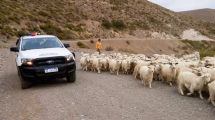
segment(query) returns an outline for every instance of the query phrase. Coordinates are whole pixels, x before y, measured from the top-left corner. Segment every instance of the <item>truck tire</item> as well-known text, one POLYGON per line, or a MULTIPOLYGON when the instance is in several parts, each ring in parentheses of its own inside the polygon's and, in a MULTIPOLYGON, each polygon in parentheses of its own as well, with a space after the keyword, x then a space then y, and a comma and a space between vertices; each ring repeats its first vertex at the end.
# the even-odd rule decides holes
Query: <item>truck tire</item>
POLYGON ((73 72, 72 74, 66 77, 68 83, 74 83, 76 80, 76 72, 73 72))
POLYGON ((20 73, 21 72, 17 72, 19 73, 19 77, 21 85, 21 88, 24 89, 31 88, 29 87, 33 86, 33 83, 25 80, 23 77, 20 73))

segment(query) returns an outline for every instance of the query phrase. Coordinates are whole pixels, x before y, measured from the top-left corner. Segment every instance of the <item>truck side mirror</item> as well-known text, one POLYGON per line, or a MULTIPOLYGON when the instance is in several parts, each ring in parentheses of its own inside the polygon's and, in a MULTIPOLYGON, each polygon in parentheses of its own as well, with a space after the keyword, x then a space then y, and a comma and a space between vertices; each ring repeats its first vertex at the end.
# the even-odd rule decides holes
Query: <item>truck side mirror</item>
POLYGON ((19 52, 19 51, 18 47, 14 46, 15 47, 11 47, 10 50, 12 52, 19 52))
POLYGON ((70 44, 64 44, 65 49, 66 48, 70 47, 70 44))

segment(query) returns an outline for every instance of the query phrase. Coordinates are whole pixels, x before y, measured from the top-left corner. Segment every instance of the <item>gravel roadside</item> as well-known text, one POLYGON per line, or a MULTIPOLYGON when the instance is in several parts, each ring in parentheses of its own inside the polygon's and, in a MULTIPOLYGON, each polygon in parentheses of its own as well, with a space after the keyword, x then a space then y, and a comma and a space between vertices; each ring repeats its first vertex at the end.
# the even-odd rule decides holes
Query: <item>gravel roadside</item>
POLYGON ((188 97, 179 95, 176 86, 170 87, 166 84, 156 81, 152 83, 152 89, 150 89, 141 85, 141 81, 134 79, 132 75, 126 75, 120 74, 119 76, 113 75, 108 72, 103 72, 99 74, 92 72, 86 72, 81 70, 79 65, 80 53, 76 51, 77 65, 77 81, 71 84, 67 83, 65 79, 57 79, 52 81, 44 82, 25 90, 21 90, 14 59, 14 54, 9 52, 6 48, 5 50, 0 49, 1 59, 4 59, 2 63, 0 81, 0 120, 75 120, 130 120, 144 119, 151 120, 182 120, 180 119, 189 120, 214 120, 215 116, 215 111, 211 104, 207 104, 207 99, 202 100, 197 97, 188 97))

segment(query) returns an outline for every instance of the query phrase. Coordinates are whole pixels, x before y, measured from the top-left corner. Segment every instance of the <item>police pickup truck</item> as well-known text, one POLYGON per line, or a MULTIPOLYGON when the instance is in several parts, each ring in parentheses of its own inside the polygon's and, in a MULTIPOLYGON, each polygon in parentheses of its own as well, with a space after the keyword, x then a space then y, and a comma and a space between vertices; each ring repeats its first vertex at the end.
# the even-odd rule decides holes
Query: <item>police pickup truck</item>
POLYGON ((26 36, 22 37, 17 41, 17 45, 15 47, 11 47, 9 51, 15 52, 17 69, 21 84, 21 88, 24 89, 31 87, 33 83, 39 80, 44 80, 52 78, 62 78, 66 77, 67 82, 75 82, 76 78, 76 66, 75 57, 74 53, 71 53, 67 48, 71 46, 68 44, 62 44, 62 43, 56 36, 48 35, 34 35, 30 36, 26 36))

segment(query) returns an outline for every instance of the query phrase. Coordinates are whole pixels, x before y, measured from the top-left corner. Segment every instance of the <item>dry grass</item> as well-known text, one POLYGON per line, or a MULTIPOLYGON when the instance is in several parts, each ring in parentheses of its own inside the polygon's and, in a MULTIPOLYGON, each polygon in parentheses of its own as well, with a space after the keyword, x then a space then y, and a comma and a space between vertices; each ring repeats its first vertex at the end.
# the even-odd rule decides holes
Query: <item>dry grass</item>
POLYGON ((133 54, 139 54, 137 52, 127 48, 119 48, 118 51, 121 52, 125 52, 133 54))

